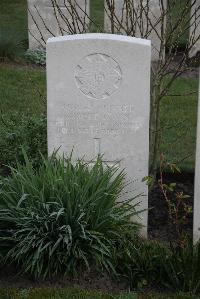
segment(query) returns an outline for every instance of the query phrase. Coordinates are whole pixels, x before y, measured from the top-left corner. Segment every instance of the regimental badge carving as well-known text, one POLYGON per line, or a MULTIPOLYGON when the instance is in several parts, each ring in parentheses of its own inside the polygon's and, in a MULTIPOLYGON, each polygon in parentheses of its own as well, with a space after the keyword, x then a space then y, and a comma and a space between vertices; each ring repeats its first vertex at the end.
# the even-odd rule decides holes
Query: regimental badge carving
POLYGON ((97 99, 106 99, 118 89, 121 83, 122 79, 122 74, 121 69, 118 63, 114 59, 109 56, 105 54, 96 53, 87 56, 83 58, 77 66, 75 70, 75 79, 78 87, 84 94, 90 98, 97 99))

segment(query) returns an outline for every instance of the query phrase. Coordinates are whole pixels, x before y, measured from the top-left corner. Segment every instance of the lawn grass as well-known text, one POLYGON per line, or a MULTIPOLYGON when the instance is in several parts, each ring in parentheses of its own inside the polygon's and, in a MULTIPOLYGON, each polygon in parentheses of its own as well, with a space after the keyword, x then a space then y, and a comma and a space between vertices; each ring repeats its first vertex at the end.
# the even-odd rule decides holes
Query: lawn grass
POLYGON ((126 293, 115 294, 107 293, 99 291, 94 291, 86 290, 75 288, 68 289, 64 288, 42 288, 20 289, 12 289, 6 288, 8 289, 0 289, 0 299, 58 299, 196 299, 200 298, 199 296, 195 296, 188 294, 181 293, 179 294, 162 294, 150 293, 146 294, 126 293))
POLYGON ((14 36, 18 36, 20 40, 24 40, 28 38, 28 34, 27 27, 28 29, 27 20, 27 1, 25 0, 1 0, 0 3, 0 30, 6 33, 5 34, 9 33, 7 32, 12 32, 14 36))
POLYGON ((14 58, 18 60, 24 59, 24 54, 28 46, 28 38, 27 9, 27 5, 26 0, 0 0, 0 59, 7 57, 14 59, 14 58))
POLYGON ((7 65, 0 65, 0 106, 1 116, 3 116, 5 120, 13 117, 17 117, 20 120, 23 115, 37 115, 41 113, 45 109, 46 105, 44 102, 44 97, 46 100, 46 83, 45 72, 41 70, 37 70, 7 65))
POLYGON ((94 32, 103 32, 104 18, 104 1, 102 0, 92 0, 90 3, 91 20, 95 20, 95 24, 92 24, 91 27, 91 31, 94 32))
POLYGON ((174 83, 170 91, 170 94, 180 94, 183 96, 170 96, 164 99, 161 106, 161 124, 163 129, 162 136, 162 142, 161 151, 165 154, 168 161, 177 163, 184 171, 192 172, 194 169, 195 158, 196 140, 197 109, 198 101, 198 79, 179 78, 174 83), (185 96, 182 94, 188 94, 196 91, 196 94, 185 96))
POLYGON ((193 295, 189 294, 180 293, 178 294, 159 294, 154 293, 150 294, 138 295, 137 299, 199 299, 200 297, 198 296, 193 295))
POLYGON ((99 291, 94 291, 78 289, 72 289, 50 288, 37 288, 35 289, 1 289, 0 292, 0 299, 11 299, 9 298, 16 299, 138 299, 138 297, 135 293, 129 294, 121 294, 115 295, 109 294, 99 291))

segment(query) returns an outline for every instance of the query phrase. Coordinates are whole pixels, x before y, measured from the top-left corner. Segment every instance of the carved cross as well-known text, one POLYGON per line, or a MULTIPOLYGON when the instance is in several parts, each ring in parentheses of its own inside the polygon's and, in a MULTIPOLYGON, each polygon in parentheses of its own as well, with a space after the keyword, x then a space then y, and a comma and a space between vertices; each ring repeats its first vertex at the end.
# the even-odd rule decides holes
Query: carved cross
MULTIPOLYGON (((104 154, 101 151, 101 138, 94 138, 94 147, 95 157, 97 157, 99 155, 104 154)), ((119 162, 121 161, 115 161, 103 160, 103 164, 104 162, 106 166, 111 166, 109 167, 115 166, 113 165, 119 166, 119 162)))

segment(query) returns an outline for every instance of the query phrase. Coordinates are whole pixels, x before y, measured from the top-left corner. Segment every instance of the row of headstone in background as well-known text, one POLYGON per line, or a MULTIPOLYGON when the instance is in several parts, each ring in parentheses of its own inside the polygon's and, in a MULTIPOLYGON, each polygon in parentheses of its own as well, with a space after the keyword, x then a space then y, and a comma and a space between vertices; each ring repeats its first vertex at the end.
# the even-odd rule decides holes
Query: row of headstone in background
POLYGON ((48 121, 48 148, 49 154, 59 147, 59 154, 70 154, 73 148, 73 159, 83 158, 90 163, 99 154, 103 154, 104 163, 109 166, 116 165, 125 170, 129 183, 121 199, 121 201, 142 193, 138 200, 140 202, 139 209, 146 210, 140 215, 143 226, 142 235, 147 237, 148 189, 142 178, 148 175, 149 141, 150 82, 150 73, 151 51, 150 41, 121 35, 99 34, 91 34, 71 35, 49 39, 47 43, 47 69, 48 121))
MULTIPOLYGON (((90 5, 90 0, 76 0, 76 5, 74 0, 28 0, 28 9, 29 47, 31 49, 36 49, 44 45, 49 37, 70 34, 73 32, 80 33, 87 32, 89 29, 90 5), (73 6, 74 4, 81 20, 77 20, 73 6), (55 5, 52 4, 56 2, 59 7, 59 12, 55 5)), ((141 10, 139 7, 141 4, 141 0, 134 0, 135 13, 135 20, 140 18, 144 19, 142 21, 142 34, 140 28, 137 26, 135 36, 141 38, 146 29, 155 26, 155 30, 151 30, 148 37, 152 42, 152 61, 158 61, 159 59, 160 38, 158 36, 161 30, 161 23, 159 19, 162 13, 160 2, 160 0, 149 0, 150 9, 149 10, 148 16, 151 21, 151 26, 147 19, 143 10, 142 17, 141 14, 141 10)), ((190 39, 198 40, 190 52, 191 57, 195 56, 200 50, 200 23, 198 19, 200 12, 198 8, 200 5, 200 0, 194 0, 196 1, 191 10, 191 17, 190 39), (195 22, 195 17, 198 20, 195 22)), ((116 20, 122 20, 124 26, 126 22, 126 9, 124 5, 124 0, 115 0, 115 7, 114 11, 115 18, 114 20, 116 29, 114 33, 123 32, 122 28, 119 27, 116 20)), ((111 22, 108 13, 105 13, 104 19, 104 28, 105 32, 111 32, 111 22)), ((145 7, 147 0, 142 0, 142 6, 145 7)), ((163 3, 166 8, 167 5, 167 0, 164 0, 163 3)), ((107 1, 105 0, 105 7, 107 10, 107 1)))
MULTIPOLYGON (((47 39, 53 35, 58 36, 63 35, 70 34, 70 26, 72 26, 72 31, 74 26, 76 27, 78 33, 84 31, 82 21, 86 26, 90 23, 89 22, 90 9, 89 8, 90 4, 89 0, 76 0, 77 5, 75 5, 78 9, 78 13, 81 17, 82 22, 77 22, 76 24, 76 15, 74 20, 70 14, 74 12, 70 8, 68 0, 56 0, 56 2, 60 8, 59 14, 57 8, 53 4, 55 0, 28 0, 29 14, 28 13, 29 33, 29 49, 35 49, 39 47, 44 46, 47 39), (66 17, 68 21, 68 26, 66 23, 66 17)), ((159 0, 150 0, 150 10, 151 12, 149 16, 151 20, 152 24, 156 24, 160 16, 161 11, 159 4, 159 0)), ((160 41, 155 31, 152 31, 148 38, 152 40, 152 60, 157 61, 159 58, 159 51, 160 41)), ((116 18, 124 20, 122 23, 124 23, 126 18, 125 17, 126 12, 123 8, 124 0, 115 0, 115 9, 114 13, 116 18)), ((104 28, 105 32, 111 32, 111 24, 107 12, 105 14, 104 28)), ((135 0, 135 11, 138 11, 138 16, 135 17, 138 18, 140 13, 139 12, 138 7, 141 0, 135 0)), ((161 29, 160 21, 156 26, 156 30, 158 35, 161 29)), ((144 25, 143 31, 147 29, 146 19, 143 12, 144 25)), ((139 28, 137 28, 136 33, 136 37, 142 37, 139 28)), ((74 0, 70 0, 70 4, 74 5, 74 0)), ((114 33, 118 33, 116 28, 114 33)), ((106 6, 107 1, 105 0, 105 8, 106 6)), ((123 33, 119 27, 119 31, 123 33)), ((145 6, 144 0, 143 5, 145 6)))
MULTIPOLYGON (((115 33, 124 31, 120 24, 121 23, 128 32, 135 30, 135 37, 143 38, 144 37, 151 40, 152 48, 152 61, 158 61, 159 59, 160 45, 161 41, 159 37, 161 34, 161 26, 162 22, 161 19, 162 13, 162 9, 160 4, 160 0, 136 0, 132 2, 133 8, 132 15, 131 19, 129 15, 130 11, 126 12, 126 6, 124 0, 115 0, 115 8, 113 12, 111 17, 107 12, 104 17, 104 28, 106 32, 110 32, 112 28, 111 29, 111 21, 110 21, 113 16, 113 20, 114 19, 112 23, 115 23, 115 33), (130 24, 130 20, 133 20, 134 25, 134 29, 131 28, 133 24, 130 24)), ((164 9, 166 9, 167 4, 167 0, 163 0, 164 9)), ((107 1, 105 0, 105 10, 109 12, 108 8, 107 1)))
POLYGON ((74 3, 74 0, 28 0, 28 18, 29 40, 29 49, 33 50, 38 48, 45 47, 46 42, 49 37, 71 34, 73 32, 84 32, 84 27, 88 28, 86 27, 89 25, 89 21, 90 9, 89 10, 90 5, 89 0, 76 0, 76 6, 74 3), (73 8, 74 4, 78 14, 78 19, 74 9, 73 8))
MULTIPOLYGON (((135 37, 143 37, 146 30, 146 28, 148 33, 149 28, 154 28, 150 33, 148 37, 152 43, 152 61, 158 61, 159 59, 160 40, 159 36, 161 32, 161 27, 162 21, 161 21, 163 9, 164 7, 164 12, 167 8, 168 0, 150 0, 135 0, 131 2, 134 7, 134 15, 133 20, 137 19, 137 22, 141 24, 136 28, 136 32, 135 37), (148 1, 148 9, 144 9, 148 1), (145 17, 146 12, 149 18, 145 17), (142 33, 140 32, 142 27, 142 33), (163 5, 163 8, 160 7, 163 5)), ((200 0, 191 0, 190 22, 189 39, 189 44, 193 45, 189 52, 190 57, 195 57, 199 51, 200 53, 200 0)), ((124 4, 124 0, 114 0, 115 5, 114 14, 114 21, 116 25, 116 29, 114 33, 117 33, 118 21, 123 20, 124 27, 127 27, 126 22, 127 22, 126 13, 126 7, 124 4)), ((106 12, 104 18, 104 28, 106 32, 111 32, 111 24, 109 16, 106 12)), ((104 0, 105 8, 107 8, 107 1, 104 0)), ((118 31, 122 31, 119 25, 118 31)), ((112 0, 108 0, 111 4, 112 0)), ((165 18, 165 25, 167 21, 165 18)))

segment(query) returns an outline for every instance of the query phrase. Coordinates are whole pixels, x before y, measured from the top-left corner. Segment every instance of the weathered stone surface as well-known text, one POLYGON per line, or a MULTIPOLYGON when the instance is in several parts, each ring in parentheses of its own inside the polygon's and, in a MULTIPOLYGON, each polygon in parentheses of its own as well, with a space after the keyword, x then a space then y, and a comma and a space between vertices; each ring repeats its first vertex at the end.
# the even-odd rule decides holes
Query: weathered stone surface
MULTIPOLYGON (((141 37, 148 36, 147 38, 151 40, 152 46, 152 61, 158 61, 159 57, 160 43, 161 45, 160 37, 162 21, 160 21, 161 13, 162 15, 162 10, 160 4, 160 0, 149 0, 149 9, 147 9, 147 0, 142 0, 142 7, 141 4, 141 0, 136 0, 129 2, 134 4, 134 13, 133 11, 127 16, 127 12, 124 0, 114 0, 115 7, 114 12, 114 22, 116 26, 114 34, 119 32, 127 35, 127 32, 123 31, 125 27, 125 29, 129 28, 128 33, 132 35, 135 28, 135 37, 141 37), (124 27, 118 25, 120 22, 124 27), (155 30, 151 29, 155 27, 155 30), (147 12, 148 18, 146 15, 147 12)), ((104 26, 105 32, 112 32, 111 23, 110 18, 108 12, 107 0, 104 0, 105 6, 106 8, 104 18, 104 26)), ((167 4, 167 0, 164 0, 163 3, 166 9, 167 4)))
POLYGON ((53 0, 53 2, 50 0, 28 0, 28 18, 29 40, 29 49, 35 49, 39 48, 44 47, 46 42, 49 37, 57 36, 75 33, 80 33, 85 30, 83 30, 83 23, 89 24, 89 20, 87 16, 89 13, 89 0, 76 0, 76 2, 73 0, 53 0), (81 18, 81 21, 78 21, 76 13, 71 8, 70 3, 76 7, 76 10, 81 18), (57 5, 60 7, 58 11, 57 5), (73 11, 73 17, 71 16, 73 11))
POLYGON ((195 190, 194 199, 193 218, 193 240, 195 244, 200 238, 200 83, 199 85, 199 100, 198 115, 197 130, 196 149, 196 157, 195 176, 195 190))
MULTIPOLYGON (((136 195, 142 192, 144 196, 139 198, 141 209, 148 209, 147 186, 141 181, 148 173, 149 141, 149 117, 150 95, 150 68, 151 52, 150 41, 120 35, 102 34, 83 34, 49 39, 47 43, 47 72, 48 94, 48 146, 49 154, 60 147, 59 152, 69 154, 73 148, 74 158, 83 158, 89 162, 99 154, 104 154, 105 163, 109 165, 116 164, 127 172, 127 180, 131 182, 127 189, 132 192, 128 196, 136 195)), ((143 235, 147 235, 147 211, 142 214, 142 223, 144 224, 143 235)))
POLYGON ((190 31, 190 40, 191 44, 194 44, 194 45, 191 49, 190 54, 189 52, 190 57, 194 57, 198 52, 200 52, 200 14, 200 0, 193 0, 192 3, 194 2, 194 5, 192 5, 191 10, 191 17, 190 26, 191 24, 190 31), (194 42, 194 40, 195 41, 195 45, 194 42))

